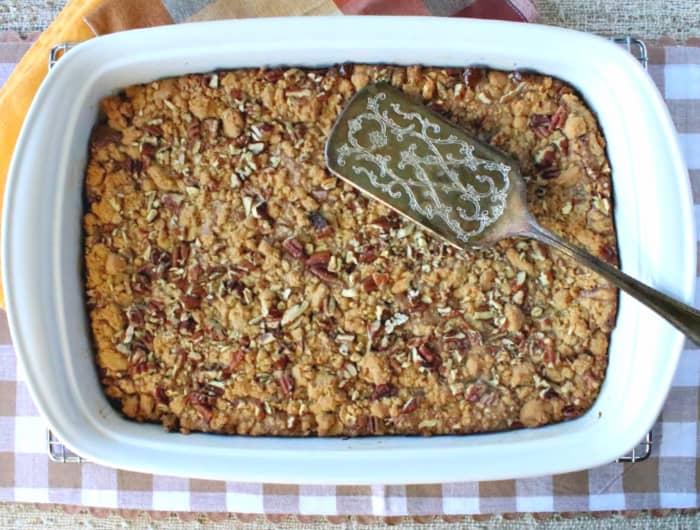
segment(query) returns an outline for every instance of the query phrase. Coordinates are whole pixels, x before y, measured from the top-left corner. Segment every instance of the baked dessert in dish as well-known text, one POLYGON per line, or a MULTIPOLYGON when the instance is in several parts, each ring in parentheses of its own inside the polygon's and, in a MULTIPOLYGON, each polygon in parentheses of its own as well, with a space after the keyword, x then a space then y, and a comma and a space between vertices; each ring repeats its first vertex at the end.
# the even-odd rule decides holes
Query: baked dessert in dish
POLYGON ((109 399, 130 419, 162 423, 167 429, 253 435, 306 436, 476 433, 537 426, 579 417, 593 405, 605 375, 609 339, 617 310, 617 290, 592 273, 535 241, 509 239, 487 249, 459 253, 329 174, 324 163, 324 145, 337 116, 354 92, 371 81, 386 80, 517 159, 528 178, 528 206, 541 224, 609 262, 617 262, 610 173, 604 139, 594 116, 570 85, 544 75, 493 70, 348 64, 325 69, 248 69, 186 76, 130 87, 101 101, 102 119, 93 132, 85 181, 86 211, 84 218, 86 291, 100 380, 109 399))

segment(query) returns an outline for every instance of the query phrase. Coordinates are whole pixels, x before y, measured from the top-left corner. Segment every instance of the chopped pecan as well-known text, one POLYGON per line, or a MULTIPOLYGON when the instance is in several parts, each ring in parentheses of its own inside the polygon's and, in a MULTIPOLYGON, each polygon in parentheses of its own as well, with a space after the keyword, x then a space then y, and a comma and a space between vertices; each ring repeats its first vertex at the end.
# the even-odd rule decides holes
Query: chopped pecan
POLYGON ((240 349, 233 353, 231 360, 227 369, 229 374, 236 371, 243 363, 245 359, 246 354, 246 350, 240 349))
POLYGON ((181 301, 184 307, 188 310, 195 310, 200 308, 202 300, 201 297, 191 294, 186 294, 181 297, 181 301))
POLYGON ((146 163, 154 158, 156 152, 156 148, 153 144, 145 143, 141 145, 141 162, 146 163))
POLYGON ((528 123, 530 128, 534 131, 536 135, 542 138, 548 137, 550 133, 550 116, 541 114, 531 114, 528 123))
POLYGON ((372 273, 372 278, 377 286, 379 289, 389 281, 389 275, 384 273, 372 273))
POLYGON ((568 116, 568 110, 566 106, 562 104, 557 109, 551 119, 549 126, 549 132, 562 128, 566 121, 568 116))
POLYGON ((273 83, 279 81, 283 77, 284 71, 279 68, 265 70, 263 76, 266 81, 273 83))
POLYGON ((479 384, 474 384, 469 386, 465 395, 465 399, 471 403, 475 403, 480 401, 484 393, 484 389, 483 385, 479 384))
POLYGON ((376 385, 371 397, 372 400, 376 400, 391 396, 395 393, 396 389, 393 385, 385 383, 380 384, 376 385))
POLYGON ((551 167, 555 160, 555 150, 549 146, 535 153, 535 163, 538 167, 542 168, 546 168, 551 167))
POLYGON ((144 315, 144 310, 140 308, 136 307, 131 307, 127 312, 127 318, 130 323, 135 326, 139 326, 143 325, 145 320, 144 315))
POLYGON ((540 175, 544 180, 550 180, 558 177, 561 172, 560 168, 555 166, 550 166, 552 167, 547 167, 541 170, 540 175))
POLYGON ((573 418, 578 416, 579 415, 577 411, 575 406, 571 405, 567 405, 562 408, 562 413, 565 419, 566 418, 573 418))
POLYGON ((432 347, 429 344, 425 343, 418 346, 417 351, 419 355, 423 360, 426 364, 431 366, 436 364, 439 359, 439 357, 432 347))
POLYGON ((169 397, 167 395, 165 390, 162 386, 158 385, 154 391, 154 396, 156 400, 159 404, 168 405, 170 401, 169 397))
POLYGON ((381 216, 369 222, 370 226, 375 226, 381 229, 382 231, 387 232, 392 229, 398 228, 400 220, 396 214, 389 214, 391 215, 381 216))
POLYGON ((474 89, 479 82, 483 79, 485 75, 485 71, 483 68, 475 67, 467 67, 464 71, 462 76, 464 83, 472 89, 474 89))
POLYGON ((158 266, 163 266, 167 268, 171 263, 171 257, 170 253, 158 247, 154 247, 151 251, 150 260, 153 265, 158 266))
POLYGON ((613 265, 617 264, 617 251, 615 247, 611 245, 607 244, 602 244, 599 249, 599 254, 600 258, 608 263, 613 265))
POLYGON ((131 284, 131 288, 135 293, 144 295, 150 293, 151 289, 151 277, 146 271, 142 269, 136 273, 132 279, 131 284))
POLYGON ((279 324, 282 318, 283 314, 279 309, 274 307, 268 310, 268 314, 265 318, 265 321, 268 325, 268 327, 273 327, 279 324))
POLYGON ((330 261, 331 255, 330 251, 318 251, 309 256, 306 261, 306 265, 311 267, 316 266, 322 266, 327 267, 330 261))
POLYGON ((197 324, 194 318, 190 317, 185 320, 179 322, 178 326, 178 330, 182 333, 187 334, 192 334, 196 330, 197 324))
POLYGON ((418 407, 418 402, 417 398, 413 397, 410 398, 410 399, 406 401, 401 410, 402 415, 403 414, 408 414, 415 411, 418 407))
POLYGON ((189 257, 190 253, 190 247, 189 243, 185 242, 181 242, 176 246, 172 256, 172 262, 173 266, 180 268, 185 266, 189 257))
POLYGON ((372 246, 367 246, 362 251, 357 258, 360 263, 365 264, 371 263, 375 261, 377 257, 377 251, 376 247, 372 246))
POLYGON ((289 238, 283 242, 282 246, 284 250, 294 258, 297 259, 302 259, 306 256, 306 252, 303 245, 298 239, 294 238, 289 238))
POLYGON ((290 396, 293 394, 294 386, 294 380, 290 375, 285 373, 285 374, 281 375, 279 379, 279 383, 283 393, 286 396, 290 396))
POLYGON ((200 137, 201 129, 200 123, 195 120, 189 126, 187 130, 187 139, 191 142, 193 142, 200 137))
POLYGON ((362 288, 365 293, 369 293, 373 292, 377 289, 377 285, 375 281, 372 276, 369 276, 361 280, 360 284, 362 288))
POLYGON ((328 282, 334 282, 337 278, 337 274, 332 272, 328 271, 326 267, 322 265, 313 265, 309 267, 309 272, 310 272, 322 280, 328 282))
POLYGON ((192 406, 208 424, 210 422, 213 415, 212 407, 198 403, 193 403, 192 406))
POLYGON ((272 366, 275 369, 284 370, 288 364, 289 360, 288 356, 284 355, 283 355, 273 363, 272 366))
POLYGON ((548 128, 551 122, 551 118, 549 115, 541 114, 531 114, 529 118, 529 126, 534 129, 535 128, 542 127, 544 126, 548 128))

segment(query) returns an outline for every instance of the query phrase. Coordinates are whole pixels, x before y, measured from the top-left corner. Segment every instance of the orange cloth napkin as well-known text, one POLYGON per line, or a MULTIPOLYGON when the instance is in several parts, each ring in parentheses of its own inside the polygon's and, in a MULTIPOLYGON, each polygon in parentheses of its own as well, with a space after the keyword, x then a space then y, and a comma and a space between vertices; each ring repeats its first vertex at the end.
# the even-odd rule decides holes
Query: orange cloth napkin
MULTIPOLYGON (((532 22, 537 13, 531 0, 298 0, 291 1, 269 0, 162 0, 72 0, 26 54, 0 91, 0 198, 4 193, 11 156, 25 116, 33 98, 47 72, 47 58, 52 47, 59 43, 84 41, 95 36, 123 30, 184 22, 237 18, 275 16, 362 14, 371 15, 430 15, 489 18, 532 22)), ((0 307, 5 307, 4 294, 0 284, 0 307)))

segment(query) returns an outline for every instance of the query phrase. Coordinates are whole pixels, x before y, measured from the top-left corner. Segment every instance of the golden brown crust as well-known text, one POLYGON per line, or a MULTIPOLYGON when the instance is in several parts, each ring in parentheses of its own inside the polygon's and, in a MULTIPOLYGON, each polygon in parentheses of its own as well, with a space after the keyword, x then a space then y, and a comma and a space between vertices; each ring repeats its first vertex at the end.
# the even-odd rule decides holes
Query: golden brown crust
POLYGON ((384 78, 518 159, 528 179, 528 205, 542 224, 613 263, 616 259, 610 172, 602 135, 592 113, 568 85, 546 76, 474 69, 345 65, 325 70, 243 70, 170 79, 135 87, 101 101, 107 124, 95 130, 86 177, 87 212, 84 217, 87 296, 102 384, 128 418, 163 423, 167 429, 261 435, 330 435, 470 433, 540 425, 580 416, 593 404, 606 371, 609 334, 616 314, 617 291, 593 274, 535 241, 511 240, 460 255, 329 175, 323 160, 324 143, 337 115, 357 88, 384 78))

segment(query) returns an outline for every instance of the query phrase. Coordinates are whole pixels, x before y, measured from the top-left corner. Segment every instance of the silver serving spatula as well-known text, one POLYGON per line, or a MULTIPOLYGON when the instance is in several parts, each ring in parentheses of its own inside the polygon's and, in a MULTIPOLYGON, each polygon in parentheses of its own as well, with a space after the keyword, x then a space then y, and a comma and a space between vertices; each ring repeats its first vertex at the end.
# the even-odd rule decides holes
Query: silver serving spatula
POLYGON ((517 162, 490 146, 485 144, 426 107, 415 102, 399 90, 386 83, 368 85, 356 94, 338 118, 326 146, 326 164, 332 172, 365 193, 412 220, 431 233, 459 249, 487 246, 507 237, 530 237, 545 243, 594 271, 668 320, 695 343, 700 346, 700 312, 640 282, 587 252, 542 228, 527 209, 525 185, 517 162))

